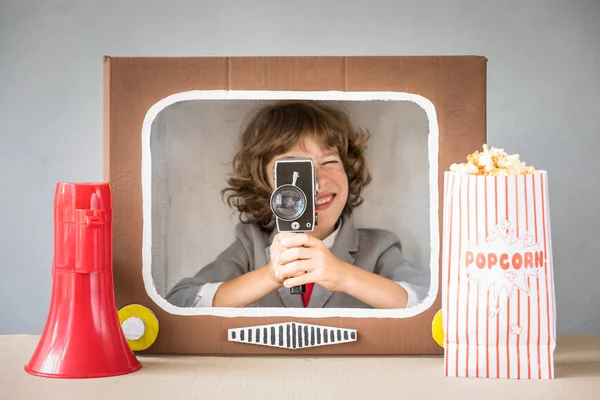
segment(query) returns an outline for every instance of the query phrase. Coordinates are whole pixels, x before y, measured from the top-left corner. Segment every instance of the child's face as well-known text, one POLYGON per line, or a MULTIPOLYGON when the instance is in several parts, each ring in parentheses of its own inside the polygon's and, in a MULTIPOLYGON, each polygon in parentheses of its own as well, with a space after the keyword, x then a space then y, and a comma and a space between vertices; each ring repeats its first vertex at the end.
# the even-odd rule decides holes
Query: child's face
POLYGON ((343 164, 336 148, 326 149, 321 147, 313 138, 307 137, 303 142, 305 150, 302 149, 301 143, 297 144, 286 153, 276 156, 267 166, 267 172, 272 189, 274 190, 273 169, 276 159, 286 157, 304 157, 311 158, 315 166, 318 183, 318 197, 316 210, 318 214, 318 224, 313 233, 314 236, 323 239, 333 232, 335 225, 341 214, 345 206, 348 196, 348 180, 343 164))

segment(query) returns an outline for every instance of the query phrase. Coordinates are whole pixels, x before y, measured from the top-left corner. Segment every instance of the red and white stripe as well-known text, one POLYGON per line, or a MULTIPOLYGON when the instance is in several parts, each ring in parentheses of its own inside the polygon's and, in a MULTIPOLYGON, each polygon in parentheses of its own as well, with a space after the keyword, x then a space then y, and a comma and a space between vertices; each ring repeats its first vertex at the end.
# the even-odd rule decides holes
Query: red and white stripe
POLYGON ((442 288, 443 318, 445 333, 445 376, 532 379, 554 379, 553 354, 556 342, 553 267, 548 205, 547 175, 545 171, 537 171, 533 174, 503 177, 473 176, 444 172, 444 211, 442 257, 443 284, 442 288), (515 286, 509 298, 503 290, 496 299, 491 292, 479 293, 477 281, 468 282, 465 268, 460 263, 470 243, 475 244, 479 242, 505 218, 510 222, 516 238, 529 233, 544 252, 546 263, 545 267, 540 269, 538 277, 526 277, 529 284, 529 295, 515 286), (498 311, 492 318, 488 314, 490 308, 498 311))

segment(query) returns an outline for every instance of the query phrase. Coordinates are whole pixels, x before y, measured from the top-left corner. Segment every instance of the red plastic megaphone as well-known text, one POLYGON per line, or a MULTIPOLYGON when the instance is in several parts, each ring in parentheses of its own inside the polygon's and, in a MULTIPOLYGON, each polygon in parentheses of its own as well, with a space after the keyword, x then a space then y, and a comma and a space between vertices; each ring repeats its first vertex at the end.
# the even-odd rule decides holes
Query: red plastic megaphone
POLYGON ((37 347, 30 361, 25 367, 25 371, 33 375, 62 378, 88 378, 113 376, 134 372, 142 367, 130 348, 121 327, 115 302, 112 263, 112 198, 109 183, 57 183, 54 202, 54 259, 52 269, 52 293, 49 312, 44 330, 37 347))

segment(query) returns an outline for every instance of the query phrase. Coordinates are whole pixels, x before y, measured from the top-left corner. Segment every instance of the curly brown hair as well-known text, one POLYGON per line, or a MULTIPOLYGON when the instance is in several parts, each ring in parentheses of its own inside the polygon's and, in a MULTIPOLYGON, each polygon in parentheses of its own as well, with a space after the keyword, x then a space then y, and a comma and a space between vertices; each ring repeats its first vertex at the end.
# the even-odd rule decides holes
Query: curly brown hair
POLYGON ((259 223, 263 228, 272 229, 274 225, 274 219, 270 206, 271 187, 268 182, 266 167, 273 158, 288 151, 302 139, 308 136, 315 138, 320 144, 329 148, 337 148, 346 173, 348 177, 348 199, 342 213, 349 214, 363 202, 361 195, 363 189, 372 180, 364 155, 370 134, 367 130, 356 130, 352 125, 346 113, 320 101, 280 101, 274 104, 263 107, 254 115, 242 133, 240 140, 240 148, 233 160, 233 172, 227 179, 228 186, 220 192, 230 207, 235 207, 240 213, 240 221, 244 223, 259 223))

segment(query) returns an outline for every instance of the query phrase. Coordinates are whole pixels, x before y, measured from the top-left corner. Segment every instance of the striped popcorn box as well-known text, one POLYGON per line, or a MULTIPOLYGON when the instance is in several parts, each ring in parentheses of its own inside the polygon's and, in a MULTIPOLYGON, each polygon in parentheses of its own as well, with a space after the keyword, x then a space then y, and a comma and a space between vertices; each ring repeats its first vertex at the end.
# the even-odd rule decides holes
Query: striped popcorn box
POLYGON ((445 376, 532 379, 554 379, 554 351, 556 343, 555 320, 556 313, 547 182, 547 174, 544 170, 525 174, 504 176, 472 175, 450 172, 444 172, 444 206, 442 271, 442 310, 445 335, 444 350, 445 376))

